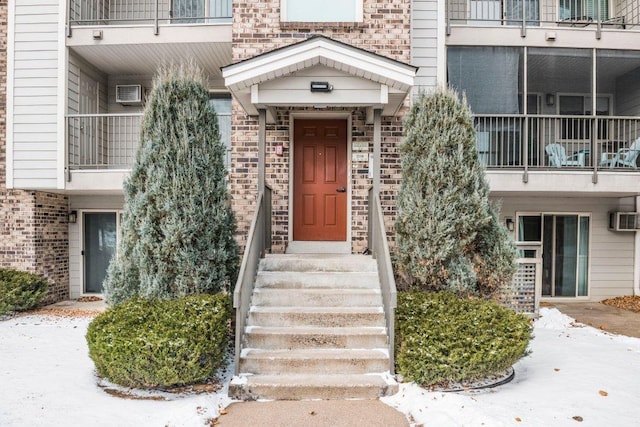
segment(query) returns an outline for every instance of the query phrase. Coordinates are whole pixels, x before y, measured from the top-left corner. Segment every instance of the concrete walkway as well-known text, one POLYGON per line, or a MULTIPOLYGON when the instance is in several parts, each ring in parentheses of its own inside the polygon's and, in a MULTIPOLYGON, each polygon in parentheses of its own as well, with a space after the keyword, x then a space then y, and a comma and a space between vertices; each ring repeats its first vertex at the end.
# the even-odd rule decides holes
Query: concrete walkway
POLYGON ((66 311, 70 312, 77 311, 96 312, 98 314, 106 310, 106 303, 101 299, 96 301, 88 301, 68 300, 62 301, 49 305, 42 307, 43 310, 47 310, 64 312, 66 311))
POLYGON ((640 338, 640 314, 599 303, 589 302, 583 303, 552 303, 556 308, 563 313, 573 318, 577 321, 611 333, 640 338))
POLYGON ((378 400, 319 400, 317 401, 287 401, 249 402, 234 403, 227 408, 228 413, 219 417, 215 425, 222 427, 260 427, 264 426, 275 427, 355 427, 359 426, 376 427, 405 427, 409 425, 405 415, 378 400))

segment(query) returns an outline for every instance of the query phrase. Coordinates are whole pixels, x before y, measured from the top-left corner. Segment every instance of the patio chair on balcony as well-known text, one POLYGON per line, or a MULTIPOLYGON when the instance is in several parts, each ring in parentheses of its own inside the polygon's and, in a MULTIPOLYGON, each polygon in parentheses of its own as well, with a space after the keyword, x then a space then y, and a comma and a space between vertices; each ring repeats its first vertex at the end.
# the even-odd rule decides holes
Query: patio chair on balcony
POLYGON ((600 166, 607 166, 611 168, 615 167, 632 168, 638 168, 640 159, 640 136, 627 148, 622 148, 618 150, 612 158, 605 160, 604 159, 600 166))
POLYGON ((568 157, 565 148, 560 144, 556 143, 552 143, 545 146, 545 151, 549 159, 549 166, 557 167, 568 166, 585 166, 585 161, 586 151, 583 150, 568 157))

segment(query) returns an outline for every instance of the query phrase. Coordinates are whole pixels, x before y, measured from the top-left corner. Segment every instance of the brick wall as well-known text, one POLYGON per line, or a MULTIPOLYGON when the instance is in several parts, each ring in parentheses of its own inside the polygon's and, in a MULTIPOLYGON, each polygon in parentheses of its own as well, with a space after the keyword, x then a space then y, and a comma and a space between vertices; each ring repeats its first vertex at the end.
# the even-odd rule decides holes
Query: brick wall
POLYGON ((48 280, 51 287, 45 302, 49 303, 69 298, 68 233, 67 216, 68 212, 68 198, 63 195, 24 190, 6 190, 6 78, 7 62, 6 58, 7 40, 7 0, 0 0, 0 267, 9 267, 40 274, 48 280))
MULTIPOLYGON (((280 23, 279 0, 265 1, 233 1, 233 58, 235 62, 303 40, 313 34, 321 34, 339 41, 403 62, 410 62, 410 0, 363 0, 363 23, 280 23)), ((231 186, 234 210, 237 214, 240 244, 244 244, 255 208, 255 199, 257 195, 257 165, 258 127, 257 118, 246 116, 241 108, 234 103, 233 114, 231 186)), ((292 109, 282 108, 277 111, 277 124, 267 126, 266 167, 266 181, 273 189, 272 239, 274 252, 282 252, 288 239, 289 213, 290 116, 292 109), (284 146, 284 156, 275 155, 275 145, 284 146)), ((382 117, 382 151, 381 196, 387 229, 391 237, 395 218, 395 197, 399 186, 400 170, 398 147, 402 139, 402 117, 406 109, 397 117, 382 117)), ((352 163, 351 197, 352 251, 359 252, 366 247, 367 217, 367 192, 371 184, 366 163, 352 163)), ((332 111, 350 112, 352 122, 351 133, 353 141, 368 141, 373 153, 373 125, 365 125, 365 109, 332 109, 332 111)))

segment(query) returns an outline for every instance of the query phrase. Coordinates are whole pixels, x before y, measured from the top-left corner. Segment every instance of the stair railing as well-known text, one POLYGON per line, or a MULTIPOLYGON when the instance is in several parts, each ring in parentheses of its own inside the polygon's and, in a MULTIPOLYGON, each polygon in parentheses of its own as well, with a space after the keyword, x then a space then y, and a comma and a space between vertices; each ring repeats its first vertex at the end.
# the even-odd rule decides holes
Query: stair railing
POLYGON ((233 294, 233 306, 236 312, 235 335, 235 374, 239 373, 239 362, 243 335, 250 306, 257 274, 261 257, 271 246, 271 229, 270 225, 271 217, 271 188, 266 186, 258 195, 257 206, 250 228, 243 256, 240 270, 233 294))
POLYGON ((368 212, 368 245, 373 257, 376 261, 379 277, 388 333, 388 347, 390 364, 389 368, 391 374, 395 374, 394 357, 395 309, 397 306, 397 291, 394 277, 389 248, 379 194, 372 187, 369 191, 368 212))

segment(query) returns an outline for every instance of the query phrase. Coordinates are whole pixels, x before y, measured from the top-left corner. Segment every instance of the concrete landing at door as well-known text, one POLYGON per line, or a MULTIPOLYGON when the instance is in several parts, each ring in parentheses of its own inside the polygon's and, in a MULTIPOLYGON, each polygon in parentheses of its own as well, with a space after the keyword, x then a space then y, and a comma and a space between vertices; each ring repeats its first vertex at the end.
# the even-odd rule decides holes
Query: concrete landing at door
POLYGON ((286 252, 288 254, 351 254, 351 246, 350 242, 320 241, 293 241, 288 244, 286 252))

